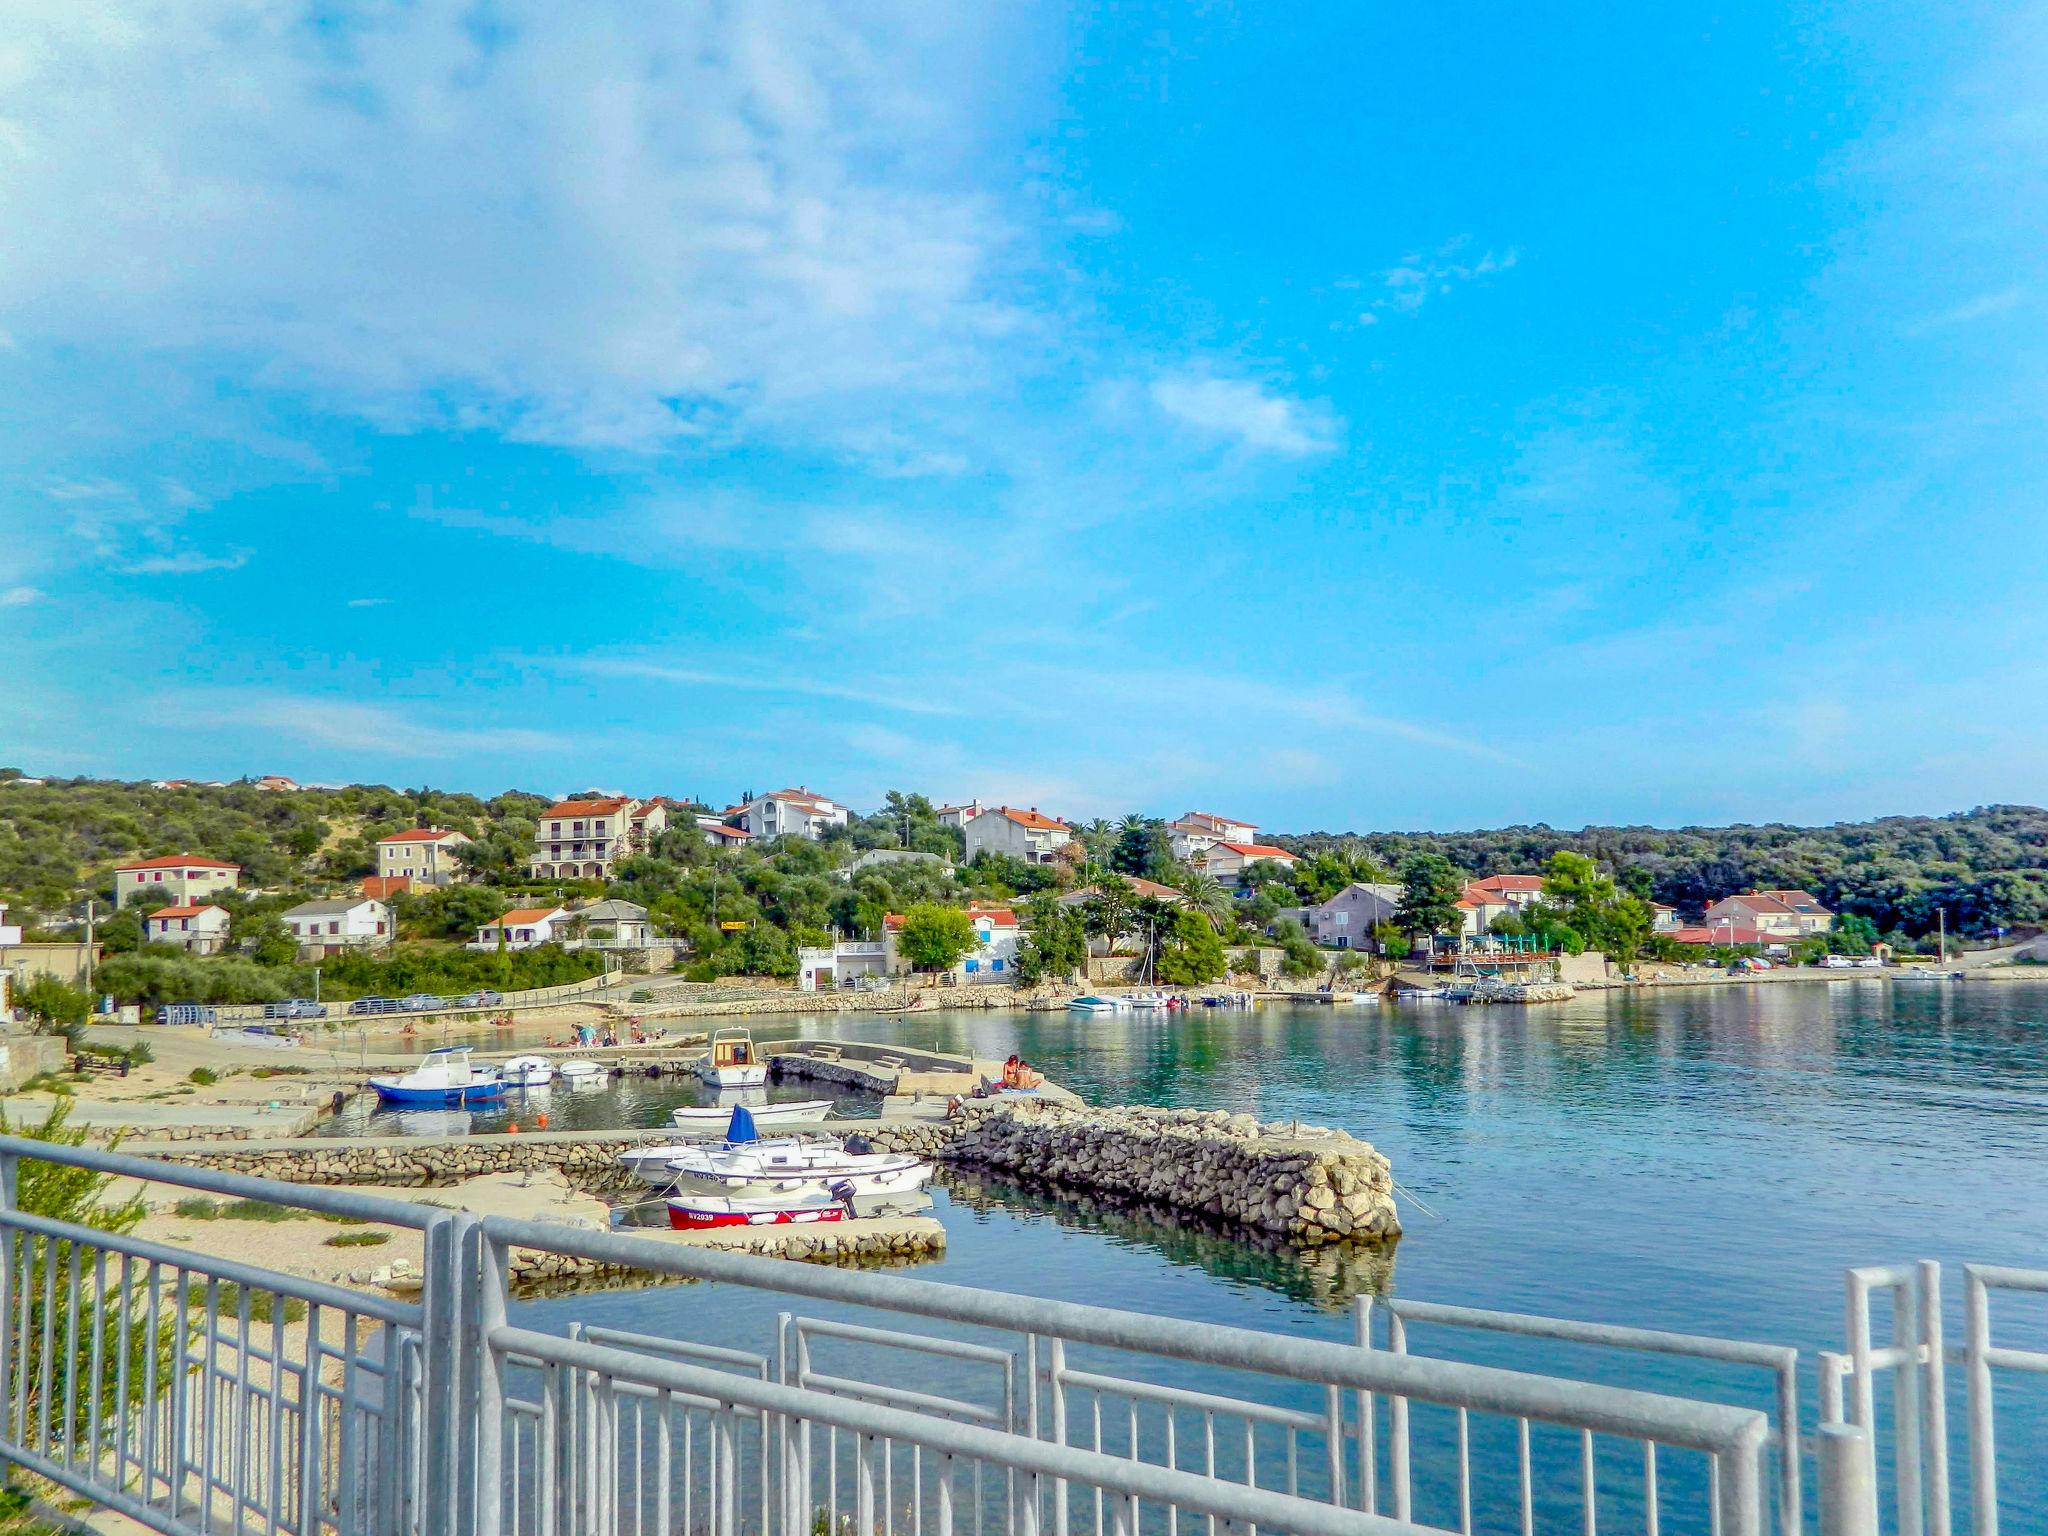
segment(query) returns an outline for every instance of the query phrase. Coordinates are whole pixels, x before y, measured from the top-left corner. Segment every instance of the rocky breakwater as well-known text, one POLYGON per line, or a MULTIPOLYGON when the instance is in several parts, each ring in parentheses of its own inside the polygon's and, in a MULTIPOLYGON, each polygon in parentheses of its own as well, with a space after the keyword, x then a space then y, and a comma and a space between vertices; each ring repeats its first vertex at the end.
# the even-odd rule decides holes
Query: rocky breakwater
POLYGON ((1257 1230, 1300 1246, 1400 1234, 1390 1163, 1377 1149, 1342 1132, 1297 1124, 1261 1123, 1249 1115, 1142 1107, 1094 1108, 1020 1099, 1005 1101, 944 1124, 886 1126, 872 1137, 879 1144, 926 1153, 944 1161, 1070 1188, 1114 1193, 1166 1209, 1195 1213, 1257 1230))

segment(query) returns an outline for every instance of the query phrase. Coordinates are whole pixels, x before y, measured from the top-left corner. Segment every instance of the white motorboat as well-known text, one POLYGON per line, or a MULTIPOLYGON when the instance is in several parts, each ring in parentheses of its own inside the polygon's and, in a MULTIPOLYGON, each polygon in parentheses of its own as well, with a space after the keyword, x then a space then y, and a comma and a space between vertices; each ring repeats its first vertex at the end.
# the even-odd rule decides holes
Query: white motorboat
POLYGON ((570 1059, 559 1064, 555 1069, 562 1078, 573 1083, 579 1079, 592 1079, 602 1077, 607 1069, 599 1063, 583 1059, 570 1059))
POLYGON ((1104 1014, 1113 1014, 1126 1008, 1128 1004, 1113 998, 1093 995, 1083 995, 1070 1000, 1066 1006, 1068 1011, 1085 1015, 1104 1014))
POLYGON ((502 1097, 507 1086, 493 1070, 473 1066, 467 1046, 450 1046, 429 1052, 412 1072, 396 1077, 372 1076, 368 1082, 386 1104, 448 1106, 502 1097))
POLYGON ((553 1064, 546 1058, 535 1055, 513 1057, 499 1067, 499 1076, 508 1086, 524 1088, 546 1087, 552 1082, 554 1073, 553 1064))
MULTIPOLYGON (((756 1125, 766 1127, 817 1123, 827 1118, 833 1107, 832 1100, 810 1100, 745 1106, 756 1125)), ((671 1113, 672 1122, 678 1129, 711 1129, 723 1126, 729 1121, 733 1106, 713 1106, 676 1107, 671 1113)))
POLYGON ((767 1079, 767 1064, 757 1051, 749 1031, 743 1028, 729 1028, 716 1031, 712 1034, 707 1053, 697 1064, 696 1071, 699 1076, 719 1088, 747 1088, 764 1086, 767 1079))
POLYGON ((752 1198, 826 1191, 844 1186, 850 1193, 863 1196, 906 1194, 923 1188, 933 1172, 930 1163, 906 1154, 854 1152, 832 1142, 790 1142, 697 1147, 670 1160, 667 1166, 676 1176, 678 1193, 720 1193, 752 1198))
POLYGON ((1167 993, 1153 992, 1130 994, 1126 1000, 1128 1006, 1135 1010, 1151 1011, 1167 1009, 1173 1006, 1173 1000, 1167 993))

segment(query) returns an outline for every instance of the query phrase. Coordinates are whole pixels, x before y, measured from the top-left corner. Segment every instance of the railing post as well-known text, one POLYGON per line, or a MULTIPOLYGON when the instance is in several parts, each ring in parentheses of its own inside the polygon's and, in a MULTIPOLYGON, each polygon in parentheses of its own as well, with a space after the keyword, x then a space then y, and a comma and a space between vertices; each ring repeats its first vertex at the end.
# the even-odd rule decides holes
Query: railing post
POLYGON ((1973 1266, 1965 1266, 1965 1340, 1967 1383, 1967 1408, 1971 1466, 1971 1501, 1974 1536, 1998 1536, 1999 1521, 1992 1385, 1989 1355, 1991 1344, 1987 1286, 1973 1266))
POLYGON ((1877 1536, 1877 1502, 1872 1453, 1874 1440, 1868 1429, 1860 1426, 1836 1423, 1820 1425, 1816 1441, 1819 1482, 1819 1536, 1877 1536))
MULTIPOLYGON (((453 1529, 463 1532, 494 1533, 509 1528, 502 1518, 503 1490, 502 1456, 504 1441, 505 1361, 490 1342, 494 1330, 504 1324, 507 1299, 509 1253, 504 1245, 490 1240, 481 1223, 469 1218, 461 1229, 461 1272, 471 1290, 470 1303, 464 1310, 462 1341, 465 1401, 474 1405, 474 1413, 458 1415, 458 1424, 473 1423, 473 1431, 464 1438, 465 1448, 456 1492, 462 1511, 453 1529)), ((546 1448, 535 1442, 536 1473, 546 1448)))
POLYGON ((1951 1501, 1947 1438, 1945 1360, 1940 1265, 1934 1261, 1921 1261, 1919 1268, 1919 1340, 1925 1351, 1921 1420, 1927 1455, 1926 1484, 1931 1536, 1952 1536, 1951 1501))
MULTIPOLYGON (((449 1536, 461 1529, 474 1490, 465 1486, 459 1470, 468 1463, 475 1416, 466 1410, 475 1400, 464 1333, 467 1285, 463 1267, 463 1237, 475 1218, 453 1213, 430 1224, 423 1233, 422 1346, 422 1425, 420 1519, 423 1536, 449 1536)), ((402 1476, 395 1461, 386 1471, 402 1476)))
MULTIPOLYGON (((1389 1464, 1395 1519, 1406 1522, 1412 1520, 1412 1487, 1407 1397, 1390 1394, 1388 1404, 1389 1434, 1389 1464)), ((1390 1307, 1388 1311, 1388 1347, 1393 1353, 1406 1354, 1405 1325, 1398 1311, 1390 1307)))
MULTIPOLYGON (((4 1455, 4 1449, 13 1443, 15 1432, 11 1409, 14 1398, 12 1375, 16 1367, 13 1333, 16 1304, 14 1293, 16 1230, 10 1225, 0 1231, 0 1487, 13 1481, 14 1463, 4 1455)), ((11 1213, 17 1208, 19 1159, 13 1152, 0 1152, 0 1211, 11 1213)))

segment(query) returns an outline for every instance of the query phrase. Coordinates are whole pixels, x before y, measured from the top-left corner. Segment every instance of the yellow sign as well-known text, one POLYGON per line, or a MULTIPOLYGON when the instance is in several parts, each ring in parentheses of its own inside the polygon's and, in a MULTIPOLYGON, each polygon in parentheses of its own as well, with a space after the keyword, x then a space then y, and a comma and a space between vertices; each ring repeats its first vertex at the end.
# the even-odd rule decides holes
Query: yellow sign
POLYGON ((748 927, 747 923, 739 921, 720 922, 720 929, 727 931, 740 931, 748 927))

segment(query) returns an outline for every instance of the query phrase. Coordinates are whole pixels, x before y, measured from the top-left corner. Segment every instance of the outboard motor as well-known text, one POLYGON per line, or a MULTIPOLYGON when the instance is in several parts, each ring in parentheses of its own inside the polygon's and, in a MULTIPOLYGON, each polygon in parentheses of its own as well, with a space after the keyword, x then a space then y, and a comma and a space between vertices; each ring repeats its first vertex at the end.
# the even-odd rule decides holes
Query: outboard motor
POLYGON ((828 1191, 845 1209, 847 1216, 851 1219, 855 1214, 855 1188, 850 1180, 838 1180, 828 1185, 828 1191))
POLYGON ((855 1132, 846 1137, 843 1142, 844 1150, 851 1155, 869 1155, 873 1150, 872 1144, 864 1134, 855 1132))

